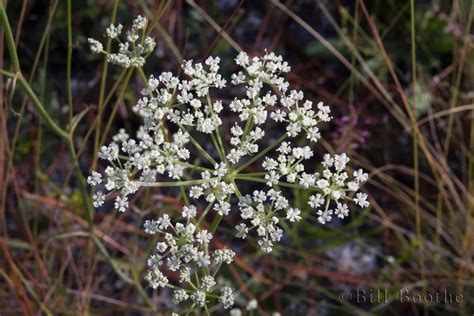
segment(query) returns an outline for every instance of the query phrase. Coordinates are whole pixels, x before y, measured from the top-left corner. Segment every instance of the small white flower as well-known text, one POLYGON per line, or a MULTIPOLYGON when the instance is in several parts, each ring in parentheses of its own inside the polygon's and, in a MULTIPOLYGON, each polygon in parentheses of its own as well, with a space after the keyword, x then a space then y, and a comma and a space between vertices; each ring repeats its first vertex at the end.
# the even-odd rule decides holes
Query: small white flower
POLYGON ((137 30, 144 29, 148 21, 146 18, 139 15, 134 19, 132 27, 133 28, 137 30))
POLYGON ((212 234, 210 233, 206 230, 202 230, 196 234, 196 240, 201 244, 208 244, 212 238, 212 234))
POLYGON ((267 174, 265 176, 265 180, 267 180, 266 184, 271 187, 278 184, 279 180, 279 176, 277 172, 272 170, 267 174))
POLYGON ((322 224, 326 224, 326 223, 331 221, 332 219, 333 210, 329 210, 331 209, 323 211, 322 210, 318 210, 317 215, 319 215, 318 217, 318 221, 322 224))
POLYGON ((214 277, 207 275, 208 276, 204 276, 201 280, 201 285, 203 289, 207 292, 211 292, 216 284, 214 277))
POLYGON ((120 196, 120 195, 116 197, 115 202, 115 207, 118 211, 123 212, 125 212, 128 207, 129 204, 127 198, 124 196, 120 196))
POLYGON ((235 164, 239 162, 242 157, 245 153, 242 150, 238 149, 232 148, 227 156, 227 159, 231 162, 235 164))
POLYGON ((348 216, 349 212, 349 208, 348 208, 347 204, 338 204, 336 209, 335 211, 335 215, 340 218, 344 218, 348 216))
POLYGON ((218 212, 219 215, 223 216, 227 216, 230 210, 231 206, 231 204, 225 201, 219 203, 214 206, 214 210, 218 212))
POLYGON ((93 205, 96 209, 97 208, 101 206, 102 206, 105 201, 105 197, 103 193, 100 190, 93 195, 93 205))
POLYGON ((131 65, 131 61, 129 57, 127 55, 119 53, 120 54, 111 54, 107 55, 107 62, 120 66, 124 68, 129 68, 131 65))
POLYGON ((91 175, 87 178, 87 183, 93 186, 100 184, 102 181, 102 174, 99 173, 95 171, 92 171, 91 175))
POLYGON ((249 58, 246 52, 240 52, 236 58, 235 60, 237 64, 238 65, 242 66, 246 66, 249 62, 249 58))
POLYGON ((316 208, 317 208, 323 204, 325 200, 322 198, 321 194, 318 194, 310 196, 308 203, 311 207, 316 208))
POLYGON ((367 200, 367 194, 365 193, 357 193, 355 199, 354 197, 354 202, 360 206, 361 208, 365 208, 369 206, 370 204, 367 200))
POLYGON ((199 306, 203 307, 205 305, 206 301, 206 296, 205 292, 201 290, 198 290, 192 294, 191 295, 190 297, 194 302, 196 304, 199 306))
POLYGON ((238 308, 234 308, 229 311, 230 316, 240 316, 242 315, 242 311, 238 308))
POLYGON ((246 238, 248 233, 248 229, 246 225, 243 223, 242 223, 236 226, 237 233, 236 236, 239 238, 245 239, 246 238))
POLYGON ((299 209, 295 208, 289 208, 287 211, 286 218, 291 222, 298 222, 301 220, 301 216, 300 215, 301 211, 299 209))
POLYGON ((203 188, 201 187, 195 186, 191 188, 190 193, 190 197, 196 199, 203 195, 203 188))
POLYGON ((260 247, 264 253, 269 253, 271 252, 273 248, 273 244, 271 240, 267 239, 260 239, 258 242, 258 243, 260 246, 260 247))
POLYGON ((258 304, 257 300, 256 299, 252 299, 252 300, 248 302, 246 309, 249 311, 255 310, 257 308, 258 304))
POLYGON ((181 283, 190 282, 191 280, 191 271, 189 267, 185 267, 180 270, 179 281, 181 283))
POLYGON ((357 171, 354 171, 353 176, 354 176, 356 181, 362 183, 367 181, 368 179, 368 174, 363 171, 362 169, 358 169, 357 171))
POLYGON ((232 262, 235 255, 235 252, 230 249, 217 249, 213 254, 216 263, 220 263, 225 262, 226 264, 230 264, 232 262))
POLYGON ((172 225, 171 222, 170 218, 168 214, 165 214, 157 220, 157 224, 159 229, 161 230, 165 230, 172 225))
POLYGON ((302 173, 301 176, 300 181, 300 185, 304 186, 305 188, 309 188, 310 186, 314 186, 316 179, 314 175, 310 174, 302 173))
MULTIPOLYGON (((184 289, 178 289, 173 292, 173 299, 172 299, 174 304, 178 304, 182 302, 187 300, 190 297, 184 289)), ((177 313, 176 315, 178 315, 177 313)))
POLYGON ((348 190, 356 192, 359 188, 359 183, 355 181, 349 181, 348 183, 347 181, 347 186, 348 190))
POLYGON ((192 205, 188 206, 184 206, 182 212, 183 217, 188 218, 186 219, 191 219, 196 217, 197 211, 196 206, 192 205))
POLYGON ((152 269, 148 271, 148 273, 145 278, 150 284, 152 288, 156 289, 159 287, 163 287, 167 286, 168 282, 169 282, 167 277, 163 275, 161 271, 156 267, 153 267, 152 269))
POLYGON ((117 37, 121 34, 123 27, 121 24, 119 24, 116 26, 115 27, 112 23, 106 30, 106 36, 112 39, 117 37))
POLYGON ((226 286, 221 289, 221 293, 218 299, 221 304, 223 304, 224 308, 227 309, 231 308, 234 304, 234 301, 233 292, 231 288, 226 286))
POLYGON ((103 45, 98 41, 94 39, 90 38, 89 37, 88 41, 91 50, 93 54, 98 54, 103 52, 103 45))
POLYGON ((165 252, 168 247, 168 245, 164 242, 158 242, 156 247, 157 251, 162 253, 165 252))
POLYGON ((335 161, 334 165, 336 170, 338 171, 342 171, 345 167, 346 165, 349 161, 349 159, 345 153, 344 153, 340 155, 335 155, 334 160, 335 161))

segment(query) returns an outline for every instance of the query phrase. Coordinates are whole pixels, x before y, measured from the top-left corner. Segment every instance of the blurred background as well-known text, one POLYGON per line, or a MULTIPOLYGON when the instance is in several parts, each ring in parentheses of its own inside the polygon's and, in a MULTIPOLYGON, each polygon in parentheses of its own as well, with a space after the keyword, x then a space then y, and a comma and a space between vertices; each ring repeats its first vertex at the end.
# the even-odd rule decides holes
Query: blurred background
MULTIPOLYGON (((323 138, 314 148, 317 154, 346 152, 352 159, 353 167, 365 168, 371 176, 364 189, 370 196, 371 208, 352 212, 350 220, 336 221, 324 226, 304 221, 291 230, 287 239, 272 256, 265 256, 242 243, 237 250, 238 259, 223 273, 240 291, 235 305, 243 307, 254 297, 259 302, 256 314, 309 315, 377 314, 382 315, 471 315, 474 311, 473 247, 474 183, 474 67, 473 2, 468 0, 397 1, 243 0, 194 1, 126 0, 71 1, 70 24, 73 30, 68 41, 68 1, 7 0, 6 10, 12 29, 23 76, 58 126, 67 129, 69 97, 66 78, 70 78, 74 115, 71 142, 67 142, 41 120, 18 78, 0 77, 0 314, 89 314, 112 315, 165 314, 172 305, 170 292, 148 290, 143 279, 146 259, 154 246, 141 229, 145 216, 178 212, 181 201, 174 195, 158 190, 142 191, 133 198, 133 212, 119 214, 111 208, 100 209, 89 218, 80 184, 91 169, 103 168, 94 156, 96 145, 108 142, 121 127, 132 133, 141 122, 131 110, 144 83, 135 71, 127 78, 119 67, 109 65, 105 79, 103 57, 90 54, 87 37, 104 40, 103 33, 112 20, 128 27, 136 14, 146 15, 152 24, 157 47, 145 66, 146 73, 178 72, 183 59, 201 60, 211 55, 221 56, 224 75, 234 71, 233 59, 241 49, 252 55, 262 55, 266 49, 282 55, 293 68, 286 78, 312 102, 322 101, 331 106, 334 120, 323 129, 323 138), (400 290, 409 292, 408 299, 400 298, 400 290), (71 156, 70 144, 77 150, 71 156), (68 51, 72 61, 68 70, 68 51)), ((14 73, 4 37, 0 41, 0 69, 14 73)))

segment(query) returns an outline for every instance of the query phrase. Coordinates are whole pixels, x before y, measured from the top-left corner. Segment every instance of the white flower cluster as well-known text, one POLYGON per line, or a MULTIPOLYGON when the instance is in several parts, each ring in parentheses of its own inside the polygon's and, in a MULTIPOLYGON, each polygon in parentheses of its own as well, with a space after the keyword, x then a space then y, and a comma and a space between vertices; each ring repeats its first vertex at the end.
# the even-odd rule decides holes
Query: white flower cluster
POLYGON ((261 58, 255 57, 250 59, 246 53, 242 52, 236 57, 236 63, 245 68, 245 73, 241 71, 231 77, 234 84, 246 83, 246 98, 242 99, 235 99, 230 106, 233 111, 238 113, 241 120, 246 122, 249 118, 257 125, 265 124, 270 109, 270 117, 277 122, 285 122, 288 137, 295 137, 302 133, 304 133, 310 141, 315 142, 321 137, 317 125, 320 122, 328 122, 331 118, 329 115, 330 111, 328 106, 324 106, 322 102, 318 103, 317 108, 317 112, 313 110, 312 102, 307 100, 303 102, 304 96, 301 91, 292 90, 288 91, 289 83, 279 74, 289 72, 290 68, 287 63, 283 61, 281 56, 278 56, 273 53, 265 55, 261 58), (269 92, 264 93, 264 84, 267 84, 275 88, 275 92, 281 96, 269 92), (278 102, 280 106, 276 106, 278 102))
POLYGON ((235 189, 233 185, 225 182, 224 178, 228 172, 228 167, 223 163, 215 164, 215 170, 211 172, 205 171, 201 173, 201 177, 204 182, 197 186, 191 187, 189 194, 191 198, 197 199, 204 195, 207 202, 215 204, 213 208, 219 215, 224 216, 228 215, 231 207, 230 203, 225 200, 229 199, 235 192, 235 189))
MULTIPOLYGON (((189 302, 194 306, 205 307, 213 301, 229 309, 233 304, 232 288, 218 286, 215 275, 223 263, 230 263, 235 253, 229 249, 213 249, 211 241, 221 219, 234 213, 240 215, 241 220, 236 226, 236 236, 243 239, 252 234, 256 235, 261 250, 268 254, 284 236, 283 228, 306 217, 306 210, 293 207, 286 188, 296 188, 310 191, 309 204, 321 225, 331 221, 334 216, 345 218, 349 213, 349 203, 352 202, 363 208, 369 206, 366 193, 356 192, 369 176, 361 170, 350 173, 347 166, 349 159, 345 154, 331 156, 325 154, 320 173, 307 169, 316 162, 311 144, 320 138, 319 125, 331 120, 329 107, 320 102, 315 105, 304 98, 302 91, 291 90, 283 74, 290 71, 288 64, 273 53, 251 58, 245 53, 240 53, 235 60, 242 69, 231 76, 231 83, 244 89, 244 95, 229 102, 219 97, 228 82, 219 74, 220 58, 211 56, 202 63, 187 61, 183 62, 183 75, 178 77, 166 71, 157 76, 150 76, 139 100, 133 109, 144 121, 133 139, 123 130, 113 137, 113 142, 101 149, 100 158, 109 162, 103 174, 93 171, 88 180, 89 185, 106 188, 107 193, 96 190, 93 196, 95 207, 100 207, 109 198, 115 198, 115 208, 123 212, 129 207, 129 196, 143 187, 180 188, 193 202, 182 207, 182 215, 187 223, 174 223, 167 213, 156 220, 146 221, 145 228, 147 233, 160 235, 163 239, 157 245, 157 252, 147 260, 150 268, 146 278, 153 288, 169 287, 174 290, 173 299, 174 303, 189 302), (279 138, 266 135, 269 125, 282 132, 279 138), (170 271, 179 273, 179 285, 170 284, 170 271), (210 228, 204 228, 210 209, 214 220, 210 228), (230 137, 226 137, 225 122, 230 122, 230 137), (308 145, 297 145, 305 141, 308 145), (212 145, 215 150, 207 150, 212 145)), ((138 39, 138 31, 145 28, 146 20, 138 17, 126 37, 133 50, 124 49, 123 54, 129 61, 128 66, 140 67, 144 63, 131 60, 149 53, 141 44, 134 44, 138 39)), ((107 36, 117 39, 122 30, 122 25, 107 28, 107 36)), ((92 50, 104 52, 100 44, 91 40, 92 50)))
MULTIPOLYGON (((169 286, 169 281, 163 272, 164 270, 179 272, 179 288, 175 286, 170 286, 173 290, 173 303, 178 304, 189 300, 195 306, 203 307, 207 304, 209 295, 217 295, 218 286, 215 276, 222 264, 231 264, 236 253, 229 249, 218 249, 211 251, 209 245, 213 235, 205 229, 200 229, 188 220, 187 224, 177 223, 173 225, 169 216, 165 214, 156 220, 149 220, 144 223, 145 231, 149 234, 161 234, 164 239, 156 244, 156 252, 148 260, 149 271, 145 278, 153 289, 169 286)), ((233 297, 231 288, 223 286, 220 291, 219 302, 223 304, 226 309, 233 306, 233 297)))
POLYGON ((140 67, 144 65, 147 56, 154 50, 156 43, 153 38, 145 35, 146 26, 148 22, 147 19, 141 16, 137 16, 134 20, 131 29, 126 32, 125 39, 126 39, 123 43, 119 38, 122 33, 123 27, 121 24, 115 25, 111 24, 106 31, 106 36, 118 42, 118 53, 112 53, 104 51, 102 43, 94 39, 90 38, 88 40, 92 53, 97 54, 103 53, 107 55, 107 61, 110 63, 115 64, 124 68, 135 67, 140 67))
MULTIPOLYGON (((170 178, 179 179, 182 177, 184 170, 183 162, 190 158, 190 151, 184 147, 189 141, 189 135, 185 132, 178 130, 175 134, 171 135, 170 140, 166 141, 162 129, 148 129, 141 127, 138 132, 136 139, 132 139, 123 129, 113 138, 114 142, 102 147, 99 153, 99 158, 109 161, 110 165, 105 170, 106 179, 105 188, 109 191, 115 191, 119 192, 115 199, 115 207, 121 212, 125 211, 128 206, 128 196, 134 193, 142 186, 146 186, 155 182, 157 175, 167 174, 170 178), (124 162, 122 158, 124 156, 128 157, 124 162)), ((94 171, 88 179, 88 183, 92 185, 99 185, 102 181, 102 175, 94 171)), ((93 197, 95 207, 99 207, 104 204, 105 198, 103 192, 97 192, 93 197)))
POLYGON ((285 178, 288 183, 292 183, 299 182, 299 184, 306 188, 314 186, 316 175, 308 174, 304 172, 304 166, 302 162, 309 159, 313 156, 313 152, 309 146, 301 147, 293 147, 287 142, 283 142, 277 150, 280 153, 276 160, 268 157, 267 156, 261 166, 268 172, 265 177, 268 186, 272 187, 278 184, 281 178, 285 178))
POLYGON ((236 227, 237 231, 237 237, 245 239, 250 230, 255 229, 259 237, 258 243, 264 253, 268 253, 272 251, 273 246, 273 242, 279 242, 283 235, 283 230, 277 225, 283 217, 290 222, 299 222, 301 219, 301 211, 296 208, 291 208, 287 199, 282 196, 282 192, 271 189, 268 191, 254 191, 252 196, 248 195, 241 198, 239 204, 241 218, 245 220, 249 220, 252 226, 248 227, 245 223, 241 223, 236 227), (280 214, 285 210, 287 214, 280 214))
MULTIPOLYGON (((321 193, 310 196, 308 204, 317 210, 318 220, 321 224, 331 221, 333 214, 340 218, 345 218, 349 213, 349 208, 345 201, 348 201, 347 196, 349 192, 355 192, 359 189, 360 185, 368 179, 368 175, 361 169, 353 172, 353 179, 349 181, 349 177, 348 173, 344 171, 349 160, 346 154, 336 155, 332 157, 327 153, 322 164, 325 168, 322 173, 322 177, 315 181, 315 185, 319 189, 321 193), (336 210, 329 209, 331 199, 336 203, 336 210)), ((362 208, 368 207, 367 194, 359 192, 353 200, 357 204, 362 208)))

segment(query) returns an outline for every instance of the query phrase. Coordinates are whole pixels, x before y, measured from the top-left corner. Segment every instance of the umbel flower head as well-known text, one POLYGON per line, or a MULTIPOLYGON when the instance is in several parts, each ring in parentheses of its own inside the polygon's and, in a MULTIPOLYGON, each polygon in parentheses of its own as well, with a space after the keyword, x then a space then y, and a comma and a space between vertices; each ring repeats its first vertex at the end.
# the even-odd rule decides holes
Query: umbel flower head
POLYGON ((104 51, 103 44, 95 39, 89 38, 88 40, 92 53, 97 54, 106 54, 108 62, 125 68, 134 67, 140 67, 144 65, 147 56, 152 53, 156 45, 154 39, 146 35, 147 19, 141 16, 137 16, 134 20, 131 29, 125 33, 125 41, 121 41, 120 37, 122 34, 123 27, 121 24, 115 25, 111 24, 106 31, 106 37, 113 40, 118 43, 118 53, 112 53, 104 51))
MULTIPOLYGON (((219 283, 215 277, 222 266, 231 263, 235 254, 231 249, 216 249, 211 241, 222 217, 241 218, 235 225, 235 235, 239 238, 255 237, 262 252, 269 254, 285 234, 283 227, 300 221, 312 213, 322 225, 336 218, 348 217, 350 203, 362 208, 368 207, 367 195, 357 191, 369 176, 360 169, 349 173, 348 164, 350 160, 346 154, 324 155, 323 160, 317 167, 307 168, 315 165, 314 145, 321 137, 319 126, 331 120, 329 107, 321 102, 316 104, 304 98, 303 92, 291 89, 284 76, 291 68, 280 56, 269 52, 260 57, 251 57, 241 51, 234 60, 239 70, 232 75, 229 81, 220 74, 220 57, 210 57, 201 63, 190 60, 183 62, 181 76, 166 72, 148 78, 146 86, 133 109, 144 121, 133 138, 122 129, 108 145, 102 147, 99 156, 108 165, 103 174, 93 171, 87 183, 98 188, 93 195, 95 207, 101 207, 108 199, 115 199, 114 207, 123 213, 129 206, 129 197, 143 187, 179 188, 188 195, 180 217, 172 218, 167 214, 145 223, 145 232, 160 236, 155 252, 148 260, 149 269, 146 279, 153 288, 167 287, 173 290, 173 300, 177 305, 186 302, 198 308, 214 303, 230 309, 234 301, 232 290, 228 285, 219 283), (308 208, 302 210, 292 205, 291 187, 309 191, 308 208), (231 90, 243 92, 230 101, 218 97, 230 85, 238 87, 231 90), (179 284, 170 284, 169 273, 178 273, 179 284), (205 225, 207 216, 215 218, 212 227, 205 225), (276 126, 270 134, 267 126, 276 126)), ((107 54, 109 62, 125 67, 142 67, 142 53, 148 54, 148 48, 137 43, 138 30, 145 29, 146 20, 138 17, 126 37, 128 45, 117 54, 104 52, 100 43, 90 40, 92 51, 107 54)), ((115 39, 122 33, 122 25, 107 28, 107 36, 115 39)), ((145 38, 142 42, 151 42, 145 38)))

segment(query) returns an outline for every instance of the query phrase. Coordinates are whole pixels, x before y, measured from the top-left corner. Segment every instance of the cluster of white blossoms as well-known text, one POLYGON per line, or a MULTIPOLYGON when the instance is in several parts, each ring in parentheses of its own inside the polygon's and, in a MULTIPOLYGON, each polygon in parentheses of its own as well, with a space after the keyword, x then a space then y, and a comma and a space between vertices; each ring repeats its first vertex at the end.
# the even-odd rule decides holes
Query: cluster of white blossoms
POLYGON ((165 214, 156 220, 147 220, 144 226, 147 234, 160 234, 164 239, 156 244, 156 252, 148 260, 149 271, 145 278, 149 282, 151 287, 155 289, 169 286, 169 281, 163 272, 165 270, 179 273, 178 280, 180 287, 170 286, 173 290, 173 302, 177 304, 187 301, 196 306, 205 307, 209 295, 218 295, 219 302, 223 304, 226 309, 234 305, 232 289, 227 286, 220 286, 220 290, 216 293, 218 286, 215 276, 221 265, 231 263, 235 254, 231 249, 217 249, 211 252, 209 244, 213 236, 205 229, 198 229, 196 225, 189 221, 185 224, 177 223, 173 225, 169 216, 165 214))
MULTIPOLYGON (((326 155, 316 170, 307 168, 315 165, 314 143, 320 138, 320 124, 331 120, 329 107, 320 102, 315 105, 304 98, 303 92, 291 89, 283 74, 290 71, 289 65, 274 53, 252 58, 242 51, 234 60, 241 69, 231 76, 231 84, 240 87, 243 95, 229 101, 220 97, 228 83, 219 72, 220 57, 209 57, 202 64, 187 60, 182 64, 183 72, 179 77, 167 72, 149 77, 141 97, 133 109, 144 121, 133 138, 121 129, 109 145, 102 147, 99 157, 109 163, 102 174, 95 171, 88 178, 89 185, 96 186, 93 197, 95 207, 101 207, 108 199, 115 199, 115 208, 123 213, 129 206, 129 197, 143 187, 155 187, 185 194, 181 215, 185 222, 176 222, 167 214, 145 223, 146 233, 160 235, 155 254, 148 259, 149 271, 146 278, 152 288, 169 287, 173 292, 173 301, 178 304, 188 302, 195 307, 207 308, 212 302, 231 309, 234 301, 233 290, 227 285, 219 284, 215 277, 222 265, 231 263, 235 254, 231 249, 217 249, 212 240, 222 218, 228 218, 235 226, 235 235, 240 238, 257 238, 260 249, 265 253, 271 252, 284 235, 284 227, 313 215, 323 225, 335 217, 344 218, 348 216, 350 202, 362 208, 369 206, 366 193, 356 192, 369 177, 363 170, 349 171, 347 154, 326 155), (291 192, 288 187, 309 191, 308 207, 299 209, 291 205, 291 192), (170 276, 178 282, 171 283, 170 276)), ((127 43, 121 44, 119 54, 104 52, 100 43, 90 40, 93 51, 107 54, 109 62, 125 67, 142 67, 145 56, 155 47, 147 36, 138 44, 139 30, 145 30, 146 20, 138 16, 127 36, 127 43)), ((123 27, 111 25, 107 30, 107 37, 118 39, 123 27)))
POLYGON ((296 208, 289 207, 289 201, 283 196, 281 191, 271 189, 266 192, 255 190, 252 195, 248 195, 241 197, 238 205, 241 213, 240 215, 243 220, 249 220, 251 225, 250 227, 243 222, 236 227, 237 231, 237 237, 245 239, 250 230, 255 229, 259 238, 258 243, 264 253, 271 253, 273 246, 273 242, 279 242, 283 235, 283 230, 277 225, 283 218, 291 222, 297 222, 301 220, 301 211, 296 208))
POLYGON ((122 34, 123 28, 122 24, 115 25, 111 24, 106 31, 106 36, 118 43, 118 52, 114 53, 106 52, 101 42, 91 38, 87 39, 91 49, 94 54, 98 54, 102 53, 107 55, 107 61, 125 68, 134 67, 140 67, 144 65, 147 56, 152 53, 156 45, 156 43, 153 38, 146 35, 147 19, 141 16, 137 16, 134 20, 131 29, 125 33, 125 42, 120 41, 120 35, 122 34))

